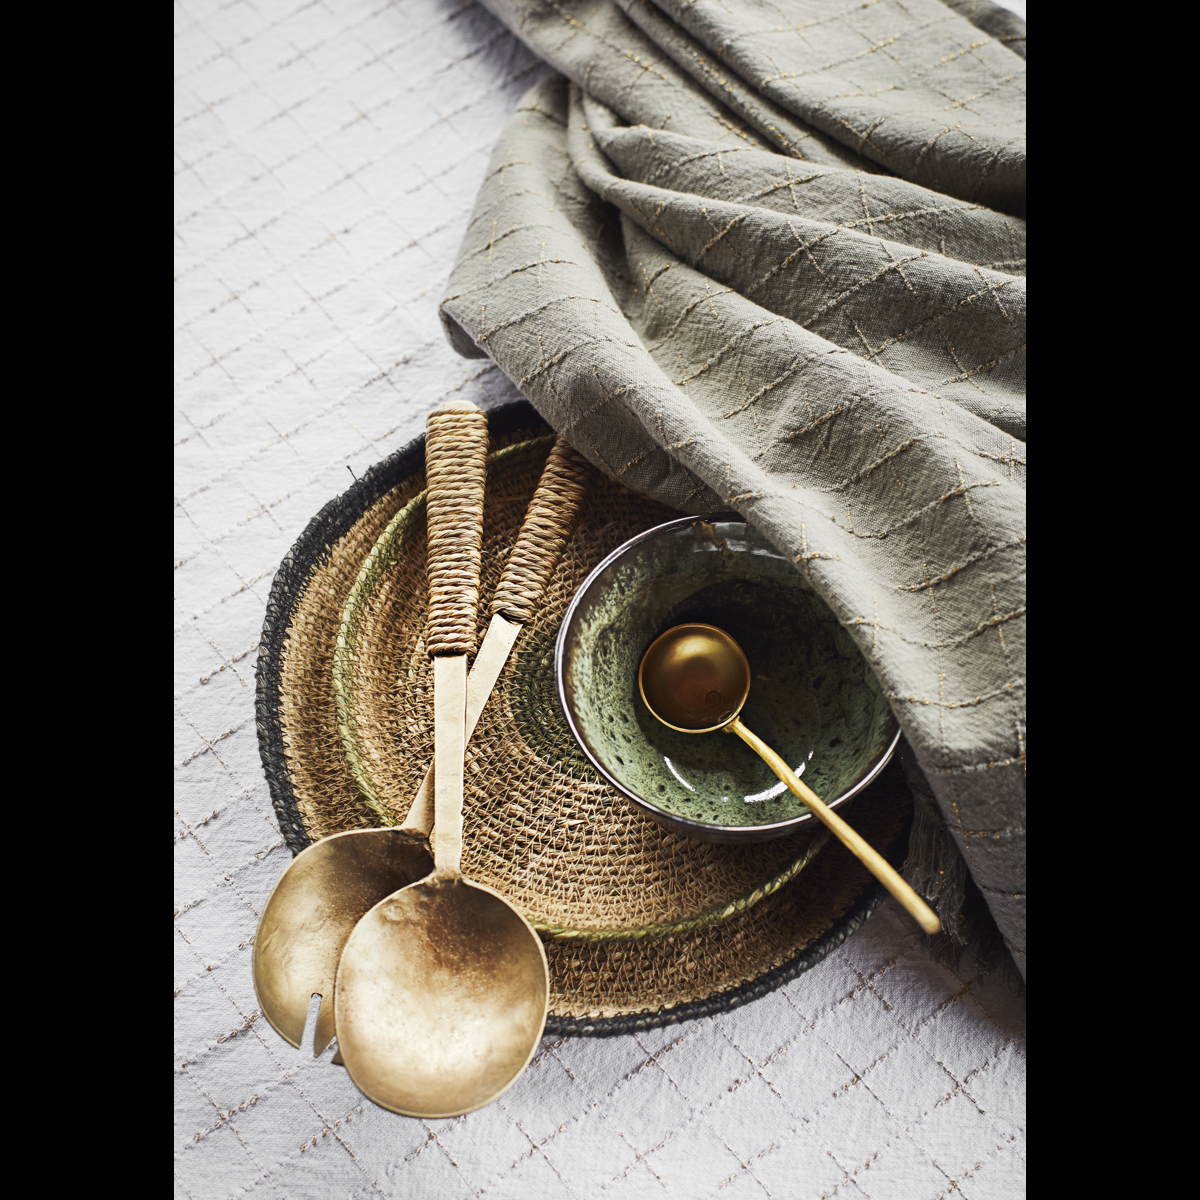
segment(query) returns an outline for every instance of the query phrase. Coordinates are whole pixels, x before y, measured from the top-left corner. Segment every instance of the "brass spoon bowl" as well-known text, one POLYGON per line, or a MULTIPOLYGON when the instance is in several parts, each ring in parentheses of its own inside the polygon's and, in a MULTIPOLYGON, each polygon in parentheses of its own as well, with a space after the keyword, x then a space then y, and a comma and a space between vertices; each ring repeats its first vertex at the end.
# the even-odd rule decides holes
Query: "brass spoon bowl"
POLYGON ((325 1049, 335 1032, 334 989, 338 963, 344 944, 358 921, 379 899, 427 875, 434 865, 428 850, 405 829, 347 831, 322 839, 299 854, 277 882, 260 917, 253 950, 253 981, 261 1009, 271 1026, 293 1046, 299 1047, 313 994, 323 997, 316 1024, 313 1051, 317 1056, 325 1049))
POLYGON ((638 682, 642 698, 656 718, 673 729, 688 733, 713 732, 724 728, 738 717, 749 695, 751 679, 749 664, 740 646, 733 637, 714 626, 698 623, 688 623, 673 627, 658 637, 646 652, 639 667, 638 682))
POLYGON ((371 1100, 395 1113, 429 1119, 456 1116, 478 1109, 506 1091, 528 1064, 543 1033, 548 1003, 548 967, 542 943, 525 920, 500 893, 464 878, 439 855, 440 870, 383 901, 362 918, 346 943, 337 980, 337 1025, 339 1048, 356 1086, 371 1100))
POLYGON ((649 711, 662 723, 683 733, 733 732, 761 757, 793 794, 848 847, 929 935, 940 931, 940 920, 886 860, 796 776, 781 757, 742 723, 739 717, 750 691, 751 674, 747 658, 734 638, 717 627, 699 622, 674 626, 655 639, 642 658, 638 673, 638 688, 649 711))

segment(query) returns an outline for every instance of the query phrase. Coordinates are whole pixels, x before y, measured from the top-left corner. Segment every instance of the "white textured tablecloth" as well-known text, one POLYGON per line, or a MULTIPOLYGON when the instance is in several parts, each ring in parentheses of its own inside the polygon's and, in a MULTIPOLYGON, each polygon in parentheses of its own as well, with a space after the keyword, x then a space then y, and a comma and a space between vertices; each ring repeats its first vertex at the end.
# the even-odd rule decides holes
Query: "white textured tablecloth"
POLYGON ((288 862, 258 758, 253 708, 256 646, 274 569, 314 513, 368 467, 422 431, 427 411, 455 393, 490 406, 517 393, 492 365, 460 360, 443 340, 436 308, 494 143, 512 107, 543 67, 473 1, 190 0, 176 5, 176 233, 174 917, 175 1195, 181 1197, 521 1197, 745 1197, 1004 1198, 1024 1194, 1025 1005, 1002 985, 936 966, 921 952, 915 925, 890 904, 823 964, 759 1002, 732 1014, 636 1036, 545 1041, 529 1070, 499 1102, 459 1120, 425 1122, 394 1116, 363 1100, 342 1069, 290 1047, 261 1018, 251 980, 251 948, 260 908, 288 862))

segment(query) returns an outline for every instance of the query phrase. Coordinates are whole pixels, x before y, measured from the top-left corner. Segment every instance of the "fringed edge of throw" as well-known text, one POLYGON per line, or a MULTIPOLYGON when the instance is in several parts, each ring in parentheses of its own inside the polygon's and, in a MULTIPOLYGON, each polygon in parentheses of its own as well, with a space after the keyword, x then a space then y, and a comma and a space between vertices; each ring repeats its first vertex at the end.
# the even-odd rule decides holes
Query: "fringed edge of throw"
POLYGON ((907 859, 902 873, 907 882, 934 908, 942 922, 942 932, 934 935, 919 934, 925 949, 939 963, 957 972, 966 956, 973 956, 981 979, 996 975, 1012 990, 1020 995, 1026 987, 981 891, 972 879, 967 864, 946 825, 930 787, 907 740, 902 737, 897 752, 914 798, 914 815, 907 859))

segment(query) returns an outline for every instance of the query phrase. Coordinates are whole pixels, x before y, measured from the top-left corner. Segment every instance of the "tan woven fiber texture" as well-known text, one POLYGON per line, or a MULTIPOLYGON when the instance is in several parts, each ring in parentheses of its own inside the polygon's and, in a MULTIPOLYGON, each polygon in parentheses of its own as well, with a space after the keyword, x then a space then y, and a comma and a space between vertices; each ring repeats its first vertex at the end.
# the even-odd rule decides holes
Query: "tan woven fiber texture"
POLYGON ((429 591, 427 649, 430 655, 469 654, 475 647, 475 630, 479 599, 478 580, 481 558, 481 532, 488 438, 486 414, 468 401, 446 401, 427 420, 426 473, 430 488, 428 507, 428 537, 433 550, 428 582, 429 591))
POLYGON ((370 814, 363 808, 343 752, 338 730, 333 681, 333 662, 342 609, 363 562, 390 521, 426 485, 423 471, 405 481, 372 505, 348 533, 333 545, 330 556, 313 570, 305 590, 293 608, 284 649, 281 674, 281 729, 297 806, 314 840, 338 831, 372 826, 370 814))
POLYGON ((573 527, 592 472, 584 459, 560 437, 553 446, 489 610, 522 625, 531 620, 573 527))
MULTIPOLYGON (((603 782, 579 752, 561 714, 554 686, 553 649, 559 622, 578 586, 598 561, 634 534, 678 515, 593 471, 583 509, 540 603, 525 626, 468 748, 465 769, 464 872, 506 894, 522 912, 548 925, 626 928, 692 917, 747 894, 803 854, 817 830, 749 848, 716 846, 664 833, 603 782)), ((853 857, 830 843, 793 880, 722 924, 670 937, 632 942, 549 943, 553 1012, 560 1016, 619 1015, 688 1002, 737 986, 788 960, 847 911, 872 882, 853 857)), ((380 533, 419 491, 424 481, 415 475, 370 509, 313 574, 293 611, 285 659, 283 724, 293 790, 312 838, 380 822, 362 801, 341 751, 331 679, 333 651, 347 597, 380 533)), ((433 754, 432 663, 425 649, 426 543, 421 505, 359 619, 353 684, 363 756, 385 802, 401 820, 433 754)), ((479 636, 553 441, 542 428, 512 439, 487 481, 481 564, 481 606, 473 633, 479 636)), ((903 781, 892 773, 851 803, 855 826, 885 850, 900 829, 909 801, 903 781)))
POLYGON ((926 878, 969 872, 1024 974, 1026 799, 1026 263, 1024 23, 976 0, 880 0, 482 0, 553 69, 521 102, 497 144, 441 308, 448 337, 461 354, 492 359, 585 458, 629 487, 692 514, 737 510, 795 562, 863 651, 919 760, 943 821, 916 859, 939 855, 926 878))

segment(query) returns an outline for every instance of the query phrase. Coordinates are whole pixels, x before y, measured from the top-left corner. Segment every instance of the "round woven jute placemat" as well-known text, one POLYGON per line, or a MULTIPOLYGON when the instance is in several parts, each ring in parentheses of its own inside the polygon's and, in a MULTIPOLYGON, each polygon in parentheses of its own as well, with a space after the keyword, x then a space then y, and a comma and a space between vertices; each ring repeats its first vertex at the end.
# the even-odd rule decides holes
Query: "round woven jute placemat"
MULTIPOLYGON (((884 892, 848 852, 817 829, 755 846, 718 846, 678 837, 638 814, 598 776, 574 743, 557 702, 552 657, 559 622, 577 588, 599 560, 638 532, 679 516, 595 471, 579 520, 535 616, 526 624, 469 747, 466 765, 464 871, 504 892, 548 933, 570 934, 547 943, 552 992, 548 1034, 615 1034, 723 1011, 763 994, 819 961, 867 918, 884 892)), ((339 830, 401 821, 432 755, 431 678, 424 646, 426 607, 423 524, 424 438, 420 438, 373 468, 314 518, 276 573, 259 648, 257 714, 260 748, 280 826, 293 853, 339 830), (334 661, 339 635, 345 646, 347 604, 383 534, 399 515, 404 537, 385 541, 388 559, 360 604, 353 605, 355 653, 340 685, 352 684, 357 762, 348 760, 335 694, 334 661)), ((489 602, 552 443, 550 432, 529 405, 520 402, 489 414, 492 457, 487 493, 479 631, 483 635, 489 602)), ((898 768, 890 767, 846 809, 857 829, 897 863, 904 850, 912 801, 898 768)))

